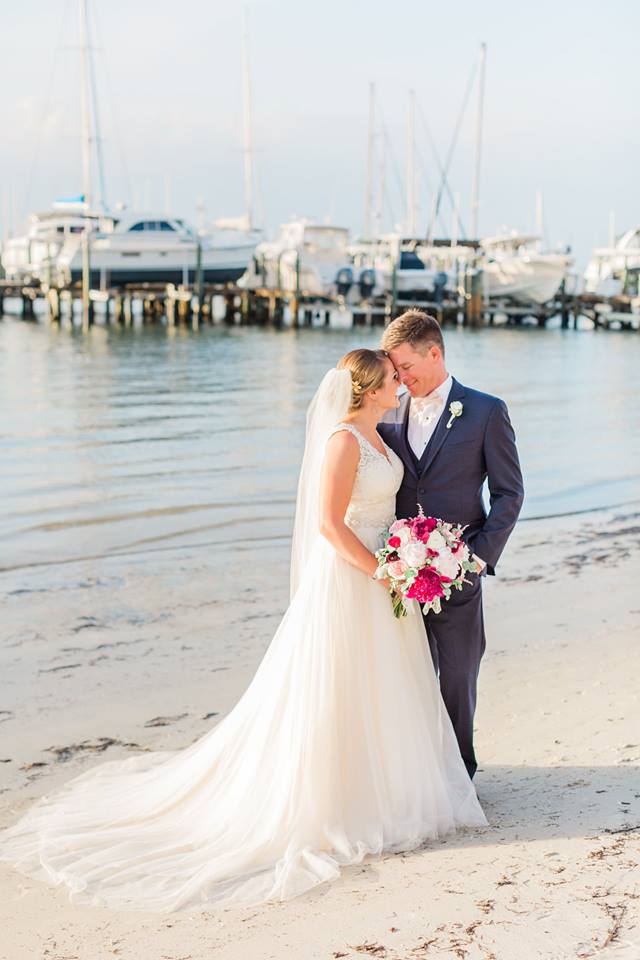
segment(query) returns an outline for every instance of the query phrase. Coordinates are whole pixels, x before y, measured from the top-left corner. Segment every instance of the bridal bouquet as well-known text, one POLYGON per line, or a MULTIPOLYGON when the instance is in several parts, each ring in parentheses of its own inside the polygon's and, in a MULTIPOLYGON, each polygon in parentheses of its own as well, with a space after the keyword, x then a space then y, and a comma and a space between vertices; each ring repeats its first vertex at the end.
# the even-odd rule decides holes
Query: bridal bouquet
POLYGON ((478 565, 470 557, 469 547, 461 540, 464 528, 432 517, 426 517, 421 508, 417 517, 395 521, 389 529, 385 545, 375 555, 379 563, 374 576, 378 579, 390 579, 394 615, 398 618, 407 615, 406 599, 415 599, 420 603, 425 614, 430 611, 440 613, 442 599, 448 600, 453 589, 461 590, 465 581, 465 572, 478 572, 478 565))

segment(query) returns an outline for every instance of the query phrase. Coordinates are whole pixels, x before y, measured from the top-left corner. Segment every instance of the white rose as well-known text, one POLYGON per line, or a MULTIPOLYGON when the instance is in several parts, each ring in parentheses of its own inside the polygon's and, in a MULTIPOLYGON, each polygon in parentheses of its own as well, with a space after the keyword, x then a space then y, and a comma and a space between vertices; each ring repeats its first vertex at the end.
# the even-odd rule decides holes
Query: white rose
POLYGON ((439 551, 438 557, 432 559, 432 563, 435 568, 442 576, 446 576, 452 580, 456 579, 459 569, 459 561, 447 547, 439 551))
POLYGON ((399 548, 397 552, 400 558, 411 567, 421 567, 425 562, 427 555, 427 548, 425 544, 419 541, 413 541, 399 548))
POLYGON ((402 527, 393 534, 401 540, 401 546, 404 547, 410 542, 411 538, 411 534, 410 530, 406 527, 402 527))
POLYGON ((444 538, 437 530, 433 530, 429 536, 427 543, 428 548, 433 550, 438 551, 446 546, 446 542, 444 538))

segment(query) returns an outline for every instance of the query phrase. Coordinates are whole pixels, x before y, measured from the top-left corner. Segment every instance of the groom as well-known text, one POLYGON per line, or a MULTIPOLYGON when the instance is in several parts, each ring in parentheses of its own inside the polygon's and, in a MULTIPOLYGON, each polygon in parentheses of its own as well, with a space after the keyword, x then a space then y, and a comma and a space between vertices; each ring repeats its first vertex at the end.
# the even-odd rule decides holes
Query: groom
POLYGON ((469 776, 473 779, 477 766, 473 743, 473 726, 480 661, 486 646, 483 620, 481 575, 492 573, 514 527, 523 502, 523 483, 513 430, 504 401, 464 386, 447 373, 442 331, 436 319, 419 310, 408 310, 387 326, 380 345, 389 354, 402 384, 407 388, 399 407, 388 412, 377 428, 385 441, 401 458, 405 467, 404 478, 397 495, 396 513, 399 519, 417 515, 419 503, 426 514, 467 527, 464 538, 482 570, 480 575, 467 574, 472 583, 453 593, 438 615, 430 611, 424 619, 431 652, 443 696, 469 776), (482 501, 483 481, 488 480, 490 508, 487 514, 482 501))

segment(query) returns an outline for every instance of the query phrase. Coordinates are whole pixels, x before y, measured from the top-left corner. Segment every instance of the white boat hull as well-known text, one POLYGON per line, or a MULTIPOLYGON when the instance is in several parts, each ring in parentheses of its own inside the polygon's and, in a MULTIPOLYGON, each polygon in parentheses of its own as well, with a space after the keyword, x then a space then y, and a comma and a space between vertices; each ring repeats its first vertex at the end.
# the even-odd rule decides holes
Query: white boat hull
MULTIPOLYGON (((166 249, 135 251, 112 248, 102 241, 97 241, 90 254, 91 286, 141 282, 194 283, 197 271, 197 246, 192 244, 166 249)), ((201 261, 203 278, 206 282, 219 283, 236 281, 246 270, 255 249, 255 243, 244 246, 221 247, 212 249, 203 248, 201 261)), ((79 248, 68 264, 72 281, 82 279, 82 254, 79 248)))
POLYGON ((554 298, 567 272, 570 260, 562 255, 530 255, 525 257, 520 256, 508 257, 484 263, 482 267, 483 273, 483 289, 485 296, 491 299, 508 298, 525 305, 530 304, 543 305, 554 298))

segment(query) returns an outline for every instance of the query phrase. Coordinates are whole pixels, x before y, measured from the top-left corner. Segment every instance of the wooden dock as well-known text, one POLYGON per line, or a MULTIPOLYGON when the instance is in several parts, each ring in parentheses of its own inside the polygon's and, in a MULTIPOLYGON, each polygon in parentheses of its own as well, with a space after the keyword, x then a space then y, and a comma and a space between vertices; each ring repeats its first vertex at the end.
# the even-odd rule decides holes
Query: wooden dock
POLYGON ((12 298, 20 301, 19 313, 26 321, 41 315, 53 324, 74 325, 78 322, 86 330, 96 322, 130 326, 140 318, 143 323, 161 322, 169 326, 186 325, 197 328, 202 324, 251 325, 297 328, 315 326, 337 327, 366 326, 384 326, 401 312, 412 307, 423 309, 437 317, 442 326, 460 325, 472 327, 535 325, 544 329, 552 318, 559 317, 562 329, 577 329, 580 317, 591 319, 594 329, 631 331, 640 329, 640 314, 634 312, 631 298, 619 297, 606 299, 592 295, 567 295, 561 290, 553 301, 542 306, 523 306, 508 302, 484 303, 478 287, 462 291, 456 299, 424 300, 400 299, 391 295, 354 301, 338 295, 320 297, 305 290, 291 291, 262 288, 247 290, 234 284, 200 284, 192 286, 157 283, 139 283, 103 290, 83 290, 81 283, 60 289, 37 283, 24 284, 0 279, 0 316, 4 311, 5 300, 12 298))

